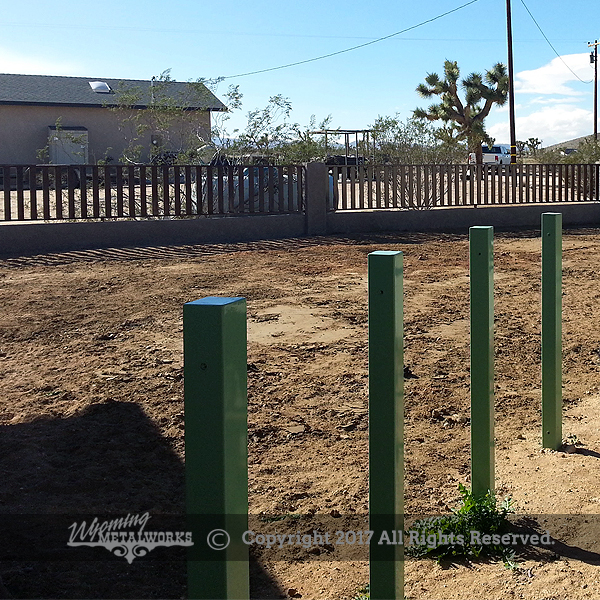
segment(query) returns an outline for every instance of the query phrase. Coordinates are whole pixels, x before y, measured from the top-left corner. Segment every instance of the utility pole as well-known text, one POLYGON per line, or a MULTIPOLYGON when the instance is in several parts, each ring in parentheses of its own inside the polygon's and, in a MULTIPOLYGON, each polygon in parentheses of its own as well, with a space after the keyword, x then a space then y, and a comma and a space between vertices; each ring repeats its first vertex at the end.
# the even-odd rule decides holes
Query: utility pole
POLYGON ((511 9, 511 4, 510 0, 506 0, 507 18, 507 31, 508 53, 508 66, 509 88, 509 108, 510 130, 511 152, 511 164, 516 163, 516 139, 515 124, 514 87, 513 54, 512 45, 513 47, 512 36, 511 9))
POLYGON ((593 47, 594 51, 590 55, 590 62, 594 64, 595 75, 594 82, 594 138, 597 142, 598 138, 598 133, 597 129, 598 117, 597 110, 598 112, 598 46, 600 43, 597 39, 593 43, 589 42, 587 47, 593 47))

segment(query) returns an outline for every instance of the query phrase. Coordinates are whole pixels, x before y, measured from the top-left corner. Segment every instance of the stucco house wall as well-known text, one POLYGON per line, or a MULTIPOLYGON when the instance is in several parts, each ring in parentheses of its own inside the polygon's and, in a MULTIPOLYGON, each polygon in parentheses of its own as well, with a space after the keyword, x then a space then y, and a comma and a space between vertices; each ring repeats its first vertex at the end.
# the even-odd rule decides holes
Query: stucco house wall
MULTIPOLYGON (((117 162, 127 145, 127 125, 123 126, 122 115, 103 107, 75 107, 0 105, 0 164, 36 164, 48 161, 38 159, 37 152, 48 144, 48 127, 53 126, 60 120, 60 126, 65 129, 72 127, 85 127, 88 131, 88 154, 90 164, 106 157, 107 152, 117 162)), ((205 135, 204 140, 210 139, 211 120, 209 111, 194 111, 188 118, 199 125, 205 135)), ((153 132, 149 131, 139 139, 146 150, 143 159, 147 160, 153 132)), ((178 132, 173 132, 176 138, 178 132)))

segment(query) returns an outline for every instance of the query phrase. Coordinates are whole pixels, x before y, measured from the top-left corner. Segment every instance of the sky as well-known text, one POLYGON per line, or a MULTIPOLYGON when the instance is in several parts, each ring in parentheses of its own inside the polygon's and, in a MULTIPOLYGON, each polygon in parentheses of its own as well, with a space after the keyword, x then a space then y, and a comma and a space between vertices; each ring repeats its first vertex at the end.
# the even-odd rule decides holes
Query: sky
MULTIPOLYGON (((372 0, 368 3, 327 3, 317 0, 285 3, 265 0, 216 2, 185 0, 105 0, 101 3, 83 3, 78 0, 30 0, 24 5, 14 2, 4 4, 0 24, 0 73, 78 76, 94 78, 148 79, 170 69, 170 76, 178 81, 225 77, 215 90, 218 97, 224 96, 230 85, 238 85, 243 97, 243 108, 230 116, 229 129, 244 128, 248 111, 265 108, 271 96, 280 94, 292 101, 292 121, 307 126, 313 114, 318 123, 331 114, 330 128, 366 129, 380 116, 397 116, 404 121, 416 107, 427 107, 432 101, 420 98, 414 89, 431 72, 442 74, 444 60, 457 60, 462 76, 488 70, 497 62, 507 63, 506 1, 502 0, 430 0, 426 2, 372 0), (304 64, 279 68, 299 61, 304 64)), ((589 42, 600 38, 600 11, 592 0, 512 0, 512 17, 515 90, 516 138, 523 141, 536 136, 546 146, 593 133, 594 66, 590 62, 589 42)), ((508 105, 494 109, 486 121, 488 133, 499 143, 510 142, 508 105)))

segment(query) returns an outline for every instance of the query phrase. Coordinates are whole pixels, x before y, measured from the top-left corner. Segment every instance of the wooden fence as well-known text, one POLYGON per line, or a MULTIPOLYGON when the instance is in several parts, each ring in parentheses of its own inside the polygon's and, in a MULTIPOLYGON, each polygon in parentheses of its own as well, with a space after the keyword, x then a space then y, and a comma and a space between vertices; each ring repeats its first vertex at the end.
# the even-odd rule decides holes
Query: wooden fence
POLYGON ((517 164, 503 167, 488 165, 477 166, 461 165, 426 165, 336 166, 329 169, 331 174, 329 210, 398 209, 428 209, 436 207, 566 202, 598 201, 600 197, 600 164, 559 164, 555 165, 539 164, 517 164))
POLYGON ((228 167, 147 165, 0 165, 0 221, 107 219, 156 218, 173 218, 204 215, 270 214, 303 212, 304 204, 304 168, 300 166, 232 166, 228 167))
MULTIPOLYGON (((242 166, 101 165, 0 165, 0 221, 140 219, 155 218, 178 218, 199 216, 303 213, 306 205, 306 171, 304 166, 242 166)), ((343 165, 330 167, 328 210, 427 209, 438 207, 600 201, 600 165, 549 165, 531 164, 500 167, 459 165, 343 165)))

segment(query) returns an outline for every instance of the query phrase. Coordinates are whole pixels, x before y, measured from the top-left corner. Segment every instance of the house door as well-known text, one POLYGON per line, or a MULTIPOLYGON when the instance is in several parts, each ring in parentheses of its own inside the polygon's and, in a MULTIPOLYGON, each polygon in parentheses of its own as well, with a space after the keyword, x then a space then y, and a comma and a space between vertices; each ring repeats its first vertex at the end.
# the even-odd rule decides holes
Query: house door
POLYGON ((60 127, 50 126, 48 134, 49 160, 53 164, 88 164, 88 132, 86 128, 82 127, 60 127))

